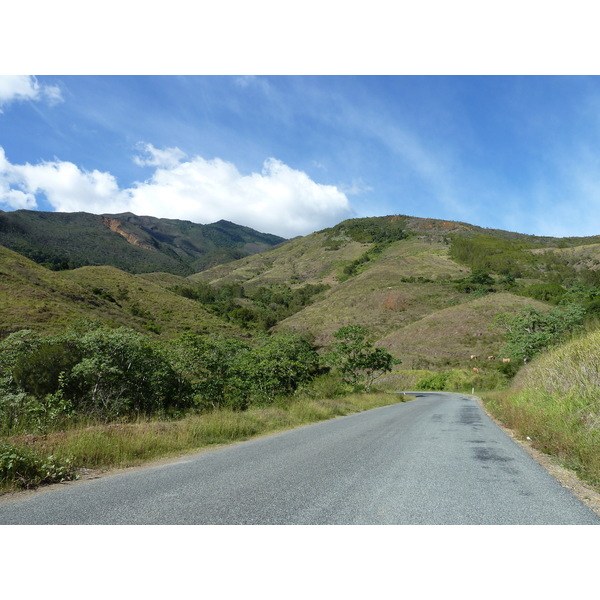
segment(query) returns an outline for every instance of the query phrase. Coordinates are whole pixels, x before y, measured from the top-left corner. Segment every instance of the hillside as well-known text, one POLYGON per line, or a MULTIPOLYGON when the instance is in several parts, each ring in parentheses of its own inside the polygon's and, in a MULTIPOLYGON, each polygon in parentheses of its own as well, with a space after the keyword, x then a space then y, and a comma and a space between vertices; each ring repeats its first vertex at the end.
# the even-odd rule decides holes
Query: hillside
POLYGON ((418 369, 444 367, 477 367, 483 370, 487 369, 487 356, 495 356, 501 358, 500 351, 504 343, 500 330, 489 329, 489 325, 498 312, 516 312, 526 306, 533 306, 542 311, 546 306, 538 301, 503 292, 491 294, 428 314, 406 326, 393 331, 379 340, 378 345, 385 348, 403 361, 406 368, 418 369), (471 360, 471 355, 477 355, 477 359, 471 360))
POLYGON ((189 277, 187 281, 220 286, 238 284, 249 290, 262 286, 285 285, 296 287, 308 284, 325 284, 330 287, 312 303, 276 325, 274 331, 289 330, 310 334, 318 345, 327 345, 338 327, 358 322, 371 331, 374 340, 403 360, 404 368, 442 368, 450 366, 470 366, 470 354, 497 355, 504 343, 499 331, 487 327, 498 312, 516 312, 528 305, 543 309, 550 305, 537 299, 550 289, 562 289, 572 279, 590 278, 589 270, 581 269, 580 253, 587 255, 597 238, 556 239, 481 228, 464 223, 398 216, 371 219, 355 219, 289 242, 281 247, 207 270, 189 277), (490 274, 490 294, 484 286, 463 283, 478 268, 490 274))
MULTIPOLYGON (((84 317, 170 337, 187 330, 250 336, 261 330, 306 332, 320 347, 329 344, 333 333, 343 325, 358 323, 369 329, 373 340, 403 360, 403 368, 425 368, 468 367, 470 354, 498 355, 503 344, 501 333, 488 327, 498 312, 516 312, 528 304, 545 310, 565 294, 575 280, 590 290, 588 301, 595 299, 595 270, 588 268, 596 259, 598 238, 544 238, 476 227, 470 224, 395 215, 388 217, 353 219, 258 253, 185 276, 146 262, 145 268, 155 267, 154 272, 134 274, 107 264, 53 272, 5 248, 0 254, 3 307, 0 313, 0 334, 26 327, 55 332, 69 322, 84 317)), ((102 224, 102 237, 94 238, 99 247, 108 252, 123 247, 155 256, 168 256, 139 246, 159 237, 156 229, 150 237, 152 223, 160 225, 163 237, 168 228, 182 246, 183 223, 121 215, 130 231, 137 231, 137 245, 102 224)), ((76 225, 104 218, 82 213, 70 217, 76 225)), ((46 219, 48 214, 19 211, 13 218, 46 219)), ((223 230, 240 233, 237 225, 221 224, 223 230)))
POLYGON ((110 265, 132 273, 167 272, 179 275, 188 275, 212 266, 263 251, 284 241, 282 237, 262 233, 225 221, 204 225, 178 220, 139 216, 128 213, 109 215, 97 215, 86 213, 64 213, 19 210, 11 212, 0 212, 0 244, 54 270, 72 269, 84 266, 97 266, 110 265))
POLYGON ((170 292, 166 288, 143 277, 130 274, 110 266, 96 267, 85 267, 71 271, 53 272, 11 250, 0 246, 0 337, 5 337, 8 333, 22 329, 31 329, 45 333, 58 333, 68 325, 82 319, 90 319, 114 326, 124 325, 139 331, 172 335, 188 329, 199 332, 220 331, 239 334, 239 330, 205 311, 198 303, 170 292))

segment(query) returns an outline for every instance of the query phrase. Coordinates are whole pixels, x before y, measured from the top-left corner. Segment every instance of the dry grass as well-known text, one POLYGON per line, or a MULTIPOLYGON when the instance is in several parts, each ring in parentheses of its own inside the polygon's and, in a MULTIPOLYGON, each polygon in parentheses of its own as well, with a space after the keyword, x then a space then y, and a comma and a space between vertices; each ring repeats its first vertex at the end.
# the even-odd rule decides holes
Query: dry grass
POLYGON ((462 276, 464 270, 446 257, 447 249, 441 244, 419 239, 408 239, 394 243, 375 260, 367 264, 367 268, 360 274, 334 286, 318 301, 280 323, 276 328, 313 333, 318 344, 327 345, 333 332, 345 325, 359 323, 370 330, 374 338, 380 338, 450 304, 465 301, 465 296, 458 293, 448 281, 462 276), (419 277, 427 279, 431 282, 414 283, 406 280, 419 277))
POLYGON ((328 250, 325 233, 314 233, 307 236, 287 243, 259 255, 250 256, 240 260, 215 267, 188 277, 192 281, 201 281, 216 285, 235 282, 251 286, 267 285, 271 283, 297 283, 302 284, 337 283, 337 275, 342 266, 359 257, 369 245, 347 240, 338 250, 328 250))
POLYGON ((484 400, 492 413, 523 437, 530 437, 534 446, 541 451, 558 457, 565 466, 573 469, 595 486, 600 487, 600 362, 598 358, 600 347, 600 332, 594 332, 541 355, 518 374, 509 391, 484 395, 484 400))
POLYGON ((476 366, 484 373, 494 369, 496 365, 487 361, 487 357, 492 355, 500 358, 500 351, 505 342, 500 331, 488 328, 494 317, 498 312, 514 312, 529 304, 544 310, 545 305, 534 300, 507 293, 495 293, 470 301, 468 296, 463 295, 461 304, 443 309, 426 315, 422 318, 401 328, 395 330, 379 340, 378 345, 385 348, 402 361, 406 368, 415 368, 426 363, 428 367, 460 366, 471 369, 476 366), (471 362, 470 355, 478 355, 478 359, 471 362))
MULTIPOLYGON (((108 469, 138 465, 154 460, 171 457, 219 445, 228 444, 278 432, 320 421, 409 400, 409 397, 382 393, 354 394, 339 398, 317 400, 305 398, 265 408, 256 408, 241 412, 220 410, 202 415, 191 416, 175 421, 143 421, 125 424, 96 425, 43 435, 24 435, 7 438, 5 442, 33 450, 41 456, 53 456, 58 460, 69 458, 78 469, 108 469)), ((11 486, 5 486, 0 492, 11 490, 11 486)))
POLYGON ((566 248, 549 248, 530 250, 531 254, 542 254, 547 253, 557 256, 578 270, 584 269, 593 270, 598 270, 600 267, 600 244, 595 243, 566 248))

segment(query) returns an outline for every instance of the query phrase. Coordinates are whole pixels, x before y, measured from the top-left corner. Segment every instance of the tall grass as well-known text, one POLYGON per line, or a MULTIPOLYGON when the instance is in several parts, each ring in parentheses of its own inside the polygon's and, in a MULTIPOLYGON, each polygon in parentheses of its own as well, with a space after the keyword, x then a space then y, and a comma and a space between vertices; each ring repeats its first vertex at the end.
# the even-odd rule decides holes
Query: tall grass
MULTIPOLYGON (((274 406, 250 409, 242 412, 223 409, 201 415, 191 415, 175 421, 141 420, 135 423, 96 424, 43 435, 24 435, 7 438, 6 442, 19 451, 26 451, 40 457, 51 455, 57 461, 69 460, 71 464, 80 469, 106 469, 138 465, 156 459, 169 457, 269 434, 340 416, 408 400, 407 397, 383 393, 362 393, 330 398, 309 397, 308 392, 303 396, 280 402, 274 406)), ((0 493, 24 487, 23 481, 0 478, 0 493)), ((31 482, 30 487, 36 486, 36 482, 31 482)))
POLYGON ((521 435, 530 437, 534 445, 543 452, 556 456, 567 466, 575 470, 592 484, 600 487, 600 332, 592 332, 541 355, 520 371, 509 390, 499 393, 485 394, 483 399, 491 412, 521 435))

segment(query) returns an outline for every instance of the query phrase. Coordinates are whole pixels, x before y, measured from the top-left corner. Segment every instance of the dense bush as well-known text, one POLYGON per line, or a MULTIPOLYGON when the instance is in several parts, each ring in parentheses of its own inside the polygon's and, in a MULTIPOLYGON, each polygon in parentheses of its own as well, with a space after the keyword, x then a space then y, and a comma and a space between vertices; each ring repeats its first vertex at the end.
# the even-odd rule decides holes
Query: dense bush
POLYGON ((170 364, 167 356, 159 344, 153 342, 146 336, 124 328, 114 329, 96 329, 77 339, 77 344, 82 353, 82 359, 66 375, 66 387, 70 388, 69 396, 78 412, 109 417, 125 414, 144 414, 181 409, 190 405, 190 398, 184 383, 170 364))
MULTIPOLYGON (((515 279, 528 277, 543 279, 545 284, 550 283, 564 286, 578 281, 586 286, 598 286, 600 282, 600 271, 589 269, 577 269, 568 256, 550 251, 540 251, 550 243, 557 244, 556 240, 551 242, 542 238, 506 239, 491 235, 481 234, 470 238, 459 236, 451 237, 450 255, 452 259, 473 269, 478 269, 515 279)), ((550 287, 544 292, 541 288, 531 287, 527 290, 532 294, 550 295, 549 301, 554 301, 561 291, 556 287, 550 287)), ((576 239, 563 238, 562 243, 576 245, 576 239)))
POLYGON ((494 389, 507 383, 509 376, 503 372, 503 368, 490 368, 479 374, 463 369, 452 369, 447 371, 436 373, 430 373, 420 379, 416 385, 416 389, 420 390, 437 391, 449 391, 460 392, 471 391, 474 387, 477 391, 494 389))
MULTIPOLYGON (((70 422, 126 420, 143 416, 177 416, 189 411, 205 411, 220 408, 244 410, 252 406, 270 404, 309 388, 314 379, 327 373, 330 367, 322 361, 312 343, 297 334, 260 335, 250 341, 188 333, 176 340, 164 341, 124 328, 113 329, 90 325, 63 334, 43 337, 30 331, 16 332, 0 342, 0 434, 9 435, 26 432, 46 432, 62 428, 70 422)), ((369 331, 357 326, 340 330, 329 358, 337 373, 347 382, 369 386, 378 375, 391 369, 394 360, 384 349, 373 347, 365 338, 369 331)), ((321 380, 321 391, 339 389, 340 381, 335 375, 321 380)))
POLYGON ((0 431, 29 430, 44 430, 74 416, 99 418, 109 420, 118 416, 173 412, 190 406, 192 399, 190 386, 171 365, 166 350, 150 338, 126 328, 113 329, 93 327, 85 332, 72 332, 43 338, 29 330, 12 334, 0 343, 0 431))
POLYGON ((344 234, 355 241, 363 243, 382 243, 386 244, 406 238, 408 234, 404 230, 404 221, 396 218, 376 217, 363 218, 348 220, 341 223, 329 230, 329 238, 334 239, 342 234, 344 234))
POLYGON ((535 246, 522 241, 512 240, 505 240, 494 236, 484 235, 479 235, 472 238, 461 237, 457 236, 453 237, 450 249, 450 257, 460 263, 470 266, 471 268, 505 275, 509 274, 516 278, 522 277, 529 272, 535 259, 534 255, 525 250, 535 246))
POLYGON ((564 287, 557 283, 549 282, 551 283, 544 283, 532 284, 523 288, 516 293, 519 295, 526 296, 538 300, 555 304, 557 304, 562 300, 566 293, 566 291, 564 287))
POLYGON ((264 331, 268 330, 278 322, 294 314, 306 306, 313 302, 315 296, 329 288, 329 286, 322 284, 315 285, 311 284, 296 288, 283 284, 275 284, 254 288, 247 290, 240 284, 235 283, 212 286, 206 283, 198 283, 191 286, 174 286, 171 291, 188 298, 201 302, 207 310, 246 329, 264 331))
POLYGON ((454 286, 459 292, 479 296, 495 291, 495 281, 487 271, 482 269, 474 269, 471 274, 467 277, 457 281, 454 286))
POLYGON ((532 307, 525 307, 517 313, 501 313, 495 316, 492 326, 503 329, 507 342, 502 351, 504 355, 526 362, 538 354, 544 349, 562 342, 570 335, 582 327, 586 313, 585 308, 578 304, 568 304, 564 306, 556 306, 547 312, 542 312, 532 307))
POLYGON ((62 373, 69 372, 84 357, 76 341, 65 336, 56 336, 43 341, 29 352, 20 353, 12 371, 15 382, 27 393, 40 397, 55 393, 65 385, 61 377, 62 373))
POLYGON ((74 467, 69 460, 58 460, 52 456, 45 458, 40 457, 30 450, 9 444, 0 444, 0 486, 10 485, 25 488, 32 488, 42 484, 56 483, 76 478, 74 467))
POLYGON ((198 404, 203 408, 214 408, 221 406, 242 410, 253 404, 270 403, 279 396, 291 394, 301 385, 309 381, 321 371, 318 355, 310 343, 296 335, 263 336, 254 346, 234 339, 202 336, 187 334, 175 343, 174 350, 178 367, 192 384, 198 404))

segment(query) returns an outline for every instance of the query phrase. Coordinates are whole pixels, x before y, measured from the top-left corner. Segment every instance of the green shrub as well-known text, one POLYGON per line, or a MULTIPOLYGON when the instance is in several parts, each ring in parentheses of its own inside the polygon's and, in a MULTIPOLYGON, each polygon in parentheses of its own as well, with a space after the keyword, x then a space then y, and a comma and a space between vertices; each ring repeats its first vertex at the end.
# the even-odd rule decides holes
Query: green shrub
POLYGON ((61 387, 61 374, 69 371, 83 358, 75 340, 58 337, 54 337, 43 341, 39 347, 30 352, 20 354, 12 373, 15 381, 26 393, 39 397, 56 393, 61 387))
POLYGON ((97 329, 79 337, 78 345, 82 353, 82 360, 72 368, 67 378, 68 388, 73 390, 71 399, 76 409, 84 413, 109 418, 125 414, 139 413, 148 414, 157 412, 181 409, 191 404, 191 392, 171 365, 165 351, 148 337, 125 328, 113 329, 97 329))
POLYGON ((469 391, 474 388, 480 390, 496 389, 506 384, 507 378, 496 368, 491 368, 482 373, 478 374, 462 369, 454 369, 438 373, 431 374, 419 380, 415 387, 420 390, 437 391, 452 391, 459 392, 469 391))
POLYGON ((364 386, 367 391, 377 378, 392 370, 393 365, 400 364, 400 360, 396 359, 386 350, 380 347, 374 348, 372 342, 368 341, 369 330, 359 325, 350 325, 339 328, 333 335, 336 341, 332 343, 325 357, 326 363, 333 367, 346 383, 355 386, 364 386))
POLYGON ((528 297, 545 302, 549 302, 557 305, 565 295, 566 291, 559 283, 539 283, 527 286, 516 292, 519 295, 528 297))
POLYGON ((17 487, 26 489, 36 487, 42 484, 57 483, 77 478, 73 465, 68 459, 58 460, 53 455, 44 459, 38 456, 30 450, 9 444, 0 444, 0 483, 3 488, 17 487))
POLYGON ((435 390, 441 391, 446 389, 446 385, 450 376, 450 372, 442 372, 431 375, 420 380, 417 384, 417 389, 422 390, 434 391, 435 390))
POLYGON ((341 397, 349 392, 349 388, 340 375, 335 373, 328 372, 318 376, 300 388, 297 392, 297 396, 301 398, 306 398, 319 400, 326 399, 332 399, 341 397))

